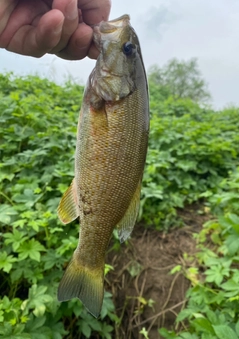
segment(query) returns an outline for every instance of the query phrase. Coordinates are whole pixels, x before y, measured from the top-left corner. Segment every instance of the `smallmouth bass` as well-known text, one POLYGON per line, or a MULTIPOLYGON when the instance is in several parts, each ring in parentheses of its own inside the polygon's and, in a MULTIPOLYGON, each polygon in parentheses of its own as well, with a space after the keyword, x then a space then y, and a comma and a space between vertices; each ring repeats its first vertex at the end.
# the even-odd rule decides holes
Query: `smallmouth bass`
POLYGON ((61 199, 58 209, 58 215, 62 222, 66 224, 79 217, 80 221, 79 243, 67 268, 60 283, 58 291, 58 300, 63 302, 77 296, 93 316, 98 317, 102 306, 104 291, 104 274, 105 254, 113 231, 116 227, 121 242, 125 241, 129 236, 135 224, 139 209, 141 184, 146 156, 149 130, 149 105, 147 81, 138 38, 130 23, 130 19, 127 14, 117 19, 106 22, 102 22, 94 28, 94 41, 100 52, 96 65, 89 77, 85 90, 78 125, 75 161, 75 177, 70 186, 61 199))

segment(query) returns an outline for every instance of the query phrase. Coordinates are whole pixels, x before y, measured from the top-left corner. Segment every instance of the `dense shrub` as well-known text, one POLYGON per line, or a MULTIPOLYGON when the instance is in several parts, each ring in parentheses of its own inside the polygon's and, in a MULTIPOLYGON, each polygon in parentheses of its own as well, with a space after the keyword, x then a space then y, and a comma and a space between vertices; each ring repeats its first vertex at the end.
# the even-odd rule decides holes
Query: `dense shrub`
MULTIPOLYGON (((46 339, 75 338, 76 333, 81 333, 82 337, 94 337, 110 338, 114 326, 118 321, 110 294, 106 292, 100 320, 93 319, 86 311, 77 299, 61 304, 56 301, 56 290, 64 268, 70 258, 78 240, 78 222, 63 226, 57 218, 56 210, 60 197, 72 180, 74 165, 75 136, 83 88, 67 82, 63 87, 34 76, 19 79, 10 74, 0 76, 0 263, 0 337, 20 339, 27 338, 46 339)), ((171 97, 157 101, 157 87, 151 87, 151 128, 148 154, 142 190, 141 219, 159 228, 167 228, 175 224, 177 208, 206 197, 213 197, 222 178, 227 178, 229 172, 238 165, 239 137, 237 132, 239 126, 237 109, 230 109, 218 112, 203 108, 188 99, 175 100, 171 97)))
POLYGON ((190 278, 193 286, 187 292, 188 303, 186 308, 178 314, 177 321, 180 322, 187 320, 188 326, 187 330, 182 331, 177 334, 161 328, 160 332, 165 339, 237 339, 239 336, 239 305, 238 301, 239 289, 239 273, 238 269, 239 257, 239 168, 234 172, 232 172, 229 178, 223 180, 220 184, 217 193, 211 196, 209 203, 210 209, 214 214, 214 219, 207 222, 200 233, 196 237, 198 240, 197 266, 186 269, 186 276, 190 278))
POLYGON ((68 83, 64 87, 60 87, 46 80, 42 80, 37 77, 15 78, 10 75, 0 75, 0 222, 1 226, 0 281, 0 288, 2 300, 0 304, 0 336, 6 338, 58 339, 63 337, 74 338, 75 333, 81 333, 88 339, 95 331, 103 338, 109 338, 113 327, 109 325, 110 319, 116 319, 113 313, 114 307, 109 294, 106 293, 100 319, 96 320, 89 315, 78 300, 74 300, 61 304, 56 301, 56 292, 62 273, 62 268, 70 258, 77 244, 79 227, 78 222, 65 226, 60 223, 56 214, 56 210, 60 197, 71 181, 73 176, 76 129, 83 89, 82 87, 68 83))
POLYGON ((163 102, 155 102, 152 96, 151 101, 151 129, 147 162, 143 183, 142 197, 143 217, 147 223, 152 224, 159 228, 171 226, 175 221, 177 207, 182 209, 185 205, 211 195, 216 189, 222 179, 228 176, 229 171, 235 168, 239 163, 238 157, 239 151, 239 110, 235 108, 229 109, 219 112, 215 112, 209 109, 202 108, 188 99, 182 99, 175 101, 170 97, 163 102))

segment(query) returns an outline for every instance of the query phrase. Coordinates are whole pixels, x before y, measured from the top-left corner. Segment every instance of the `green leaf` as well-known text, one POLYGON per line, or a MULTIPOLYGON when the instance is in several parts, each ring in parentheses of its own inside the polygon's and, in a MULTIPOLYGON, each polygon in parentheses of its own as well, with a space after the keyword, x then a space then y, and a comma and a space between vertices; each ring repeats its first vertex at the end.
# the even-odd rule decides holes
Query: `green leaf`
POLYGON ((5 252, 0 252, 0 269, 1 269, 5 272, 9 273, 12 268, 12 264, 18 260, 11 255, 8 255, 7 252, 3 251, 5 252))
MULTIPOLYGON (((192 333, 193 334, 184 332, 182 333, 181 333, 179 337, 176 338, 181 339, 198 339, 200 338, 196 335, 198 334, 192 333)), ((209 337, 207 338, 209 339, 209 337)), ((208 337, 208 334, 207 335, 208 337)))
POLYGON ((82 333, 87 337, 85 338, 90 338, 91 334, 91 327, 87 323, 83 321, 82 323, 81 321, 80 331, 81 329, 82 333))
POLYGON ((185 309, 181 311, 178 315, 176 321, 179 322, 187 318, 190 318, 191 317, 193 312, 192 311, 191 309, 185 309))
POLYGON ((203 317, 195 319, 192 322, 196 328, 200 331, 202 331, 208 333, 215 334, 215 332, 214 332, 212 324, 207 319, 203 317))
POLYGON ((110 333, 113 331, 113 327, 109 325, 107 325, 104 321, 101 325, 101 330, 100 332, 103 337, 107 339, 111 339, 112 338, 110 333))
POLYGON ((37 331, 36 330, 41 328, 44 324, 46 320, 46 317, 44 316, 42 317, 34 318, 32 322, 31 320, 30 326, 31 332, 37 331))
POLYGON ((25 232, 21 232, 14 228, 12 233, 6 233, 2 236, 7 240, 5 240, 5 244, 12 244, 13 251, 15 251, 16 252, 20 245, 22 243, 27 240, 27 236, 24 235, 26 234, 25 232))
POLYGON ((30 288, 29 293, 29 298, 25 303, 22 308, 28 310, 33 309, 33 314, 37 317, 43 317, 43 314, 44 316, 46 310, 46 306, 53 301, 53 297, 50 295, 45 293, 47 289, 47 286, 40 286, 34 285, 30 288))
POLYGON ((104 319, 107 315, 109 316, 112 314, 110 313, 114 311, 114 305, 112 300, 111 295, 110 293, 105 291, 101 313, 100 312, 101 319, 104 319))
POLYGON ((131 261, 128 267, 127 266, 127 271, 130 273, 131 277, 135 277, 135 276, 139 275, 140 271, 141 273, 142 267, 137 261, 131 261))
POLYGON ((58 266, 62 263, 63 265, 64 261, 64 258, 58 254, 53 249, 49 249, 42 257, 42 261, 44 262, 44 269, 46 270, 50 269, 56 265, 58 266))
POLYGON ((142 334, 144 338, 149 339, 148 332, 144 326, 139 333, 142 334))
POLYGON ((165 328, 160 328, 159 331, 160 335, 165 338, 168 339, 173 339, 178 338, 175 332, 169 331, 165 328))
POLYGON ((214 260, 214 258, 212 259, 207 260, 207 265, 210 265, 210 263, 212 264, 211 268, 206 270, 205 272, 206 276, 206 282, 214 282, 219 286, 223 280, 223 279, 226 275, 227 278, 230 274, 230 270, 229 268, 231 264, 231 262, 230 260, 226 261, 225 260, 220 262, 220 260, 215 258, 214 260), (217 264, 215 265, 214 263, 216 262, 217 264))
POLYGON ((231 213, 228 215, 228 219, 231 221, 233 229, 237 232, 238 236, 239 234, 239 216, 235 215, 237 214, 231 213))
POLYGON ((237 321, 235 328, 237 334, 239 337, 239 321, 237 321))
POLYGON ((177 273, 175 272, 180 272, 182 268, 182 266, 181 265, 177 265, 172 269, 171 269, 170 273, 173 274, 177 273))
POLYGON ((235 331, 234 331, 227 325, 214 325, 213 327, 218 338, 219 339, 238 339, 238 337, 235 331))
POLYGON ((19 260, 23 260, 27 258, 28 257, 39 262, 41 256, 40 251, 46 251, 45 247, 40 244, 39 242, 34 239, 30 239, 32 240, 27 241, 20 245, 19 250, 18 248, 19 256, 19 260))
POLYGON ((222 288, 227 291, 235 291, 239 293, 239 286, 238 282, 234 281, 233 279, 229 279, 228 281, 222 284, 221 285, 222 288))
POLYGON ((6 204, 2 204, 1 206, 0 204, 0 223, 5 224, 10 224, 11 220, 11 217, 16 215, 19 213, 14 209, 15 208, 6 204))
POLYGON ((232 256, 238 252, 239 248, 239 240, 237 236, 236 238, 234 233, 233 235, 229 235, 225 241, 225 245, 227 246, 228 253, 232 256))

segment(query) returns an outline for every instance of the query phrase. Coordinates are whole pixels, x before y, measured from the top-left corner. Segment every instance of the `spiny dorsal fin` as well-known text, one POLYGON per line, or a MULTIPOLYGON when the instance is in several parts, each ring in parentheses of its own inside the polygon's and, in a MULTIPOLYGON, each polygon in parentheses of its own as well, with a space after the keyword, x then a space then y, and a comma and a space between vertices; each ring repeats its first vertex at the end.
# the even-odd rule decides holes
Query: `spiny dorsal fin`
POLYGON ((71 222, 76 219, 79 215, 79 211, 77 195, 77 190, 75 181, 75 177, 71 184, 62 197, 61 201, 60 201, 57 212, 60 219, 64 224, 67 224, 71 222))
POLYGON ((117 229, 119 238, 121 243, 125 241, 130 235, 132 231, 136 221, 138 215, 139 209, 140 200, 141 184, 141 180, 140 180, 135 192, 133 196, 129 206, 124 216, 121 220, 117 225, 117 229))

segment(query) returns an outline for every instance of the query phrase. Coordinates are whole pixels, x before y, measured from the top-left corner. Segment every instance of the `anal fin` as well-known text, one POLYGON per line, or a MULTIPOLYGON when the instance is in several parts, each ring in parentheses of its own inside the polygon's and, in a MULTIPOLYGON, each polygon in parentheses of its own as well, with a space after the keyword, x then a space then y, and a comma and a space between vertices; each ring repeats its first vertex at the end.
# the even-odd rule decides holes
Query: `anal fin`
POLYGON ((69 223, 76 219, 79 215, 79 211, 77 195, 77 189, 76 187, 75 178, 74 178, 71 184, 64 194, 63 195, 61 200, 59 204, 57 212, 60 219, 64 224, 68 224, 69 223))
POLYGON ((119 238, 121 243, 125 241, 130 235, 132 231, 136 221, 138 215, 140 202, 141 183, 141 179, 132 198, 129 206, 125 214, 121 220, 116 226, 118 233, 119 238))

